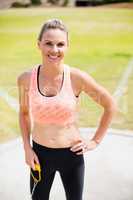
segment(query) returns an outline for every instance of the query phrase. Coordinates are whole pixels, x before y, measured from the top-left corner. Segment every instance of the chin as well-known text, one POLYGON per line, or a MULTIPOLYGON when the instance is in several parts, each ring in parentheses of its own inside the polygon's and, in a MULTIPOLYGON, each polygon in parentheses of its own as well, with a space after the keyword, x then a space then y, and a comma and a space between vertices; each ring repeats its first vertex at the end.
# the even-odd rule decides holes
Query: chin
POLYGON ((56 63, 54 64, 58 63, 57 64, 62 62, 63 60, 63 58, 55 59, 56 60, 52 59, 49 59, 48 57, 47 62, 52 63, 56 63))

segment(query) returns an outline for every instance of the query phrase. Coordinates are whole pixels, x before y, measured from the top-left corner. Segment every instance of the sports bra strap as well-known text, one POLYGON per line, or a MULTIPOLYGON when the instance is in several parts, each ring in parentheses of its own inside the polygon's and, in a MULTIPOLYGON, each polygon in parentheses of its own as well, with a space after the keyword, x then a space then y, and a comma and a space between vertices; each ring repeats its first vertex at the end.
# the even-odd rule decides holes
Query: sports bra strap
POLYGON ((30 85, 30 89, 36 89, 36 78, 38 65, 34 67, 31 72, 30 85))

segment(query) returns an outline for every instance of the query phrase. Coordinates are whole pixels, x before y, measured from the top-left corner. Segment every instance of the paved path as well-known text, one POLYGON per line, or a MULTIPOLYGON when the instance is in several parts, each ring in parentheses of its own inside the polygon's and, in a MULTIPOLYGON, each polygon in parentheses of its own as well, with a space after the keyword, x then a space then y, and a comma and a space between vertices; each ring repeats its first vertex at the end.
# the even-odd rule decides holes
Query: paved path
MULTIPOLYGON (((109 133, 105 137, 101 145, 96 149, 85 154, 85 160, 86 168, 85 175, 84 198, 83 200, 133 200, 133 136, 128 135, 124 135, 112 134, 109 130, 109 133)), ((8 143, 4 144, 0 146, 0 200, 30 200, 29 191, 29 182, 28 184, 29 176, 29 168, 25 164, 24 157, 24 153, 21 139, 19 138, 8 143)), ((60 178, 58 173, 57 173, 54 180, 50 196, 50 200, 65 200, 64 191, 60 178)), ((81 130, 81 134, 86 138, 91 136, 90 132, 81 130)))

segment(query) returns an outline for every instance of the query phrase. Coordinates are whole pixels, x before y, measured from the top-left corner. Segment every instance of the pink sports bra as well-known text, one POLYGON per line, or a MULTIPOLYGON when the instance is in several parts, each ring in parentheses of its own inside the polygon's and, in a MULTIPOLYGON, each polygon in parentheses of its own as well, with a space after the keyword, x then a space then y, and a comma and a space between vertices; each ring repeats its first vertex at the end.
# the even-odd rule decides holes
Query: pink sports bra
POLYGON ((60 90, 57 95, 53 96, 47 96, 41 93, 40 89, 39 88, 39 73, 40 69, 40 65, 33 68, 31 74, 30 86, 29 93, 29 102, 30 114, 32 122, 32 123, 36 122, 42 124, 52 124, 63 125, 68 125, 74 122, 77 118, 77 107, 78 97, 75 96, 71 85, 70 72, 70 68, 68 65, 64 65, 63 77, 62 86, 60 90))

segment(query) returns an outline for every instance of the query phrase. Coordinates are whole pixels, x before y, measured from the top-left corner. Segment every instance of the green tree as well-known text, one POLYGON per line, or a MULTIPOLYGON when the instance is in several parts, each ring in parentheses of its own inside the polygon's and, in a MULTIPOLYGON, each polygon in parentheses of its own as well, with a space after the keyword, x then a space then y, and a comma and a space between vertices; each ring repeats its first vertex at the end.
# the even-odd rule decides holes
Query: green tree
POLYGON ((40 5, 41 4, 41 0, 30 0, 32 5, 40 5))
POLYGON ((47 0, 48 2, 54 5, 63 6, 67 6, 69 2, 69 0, 47 0))

